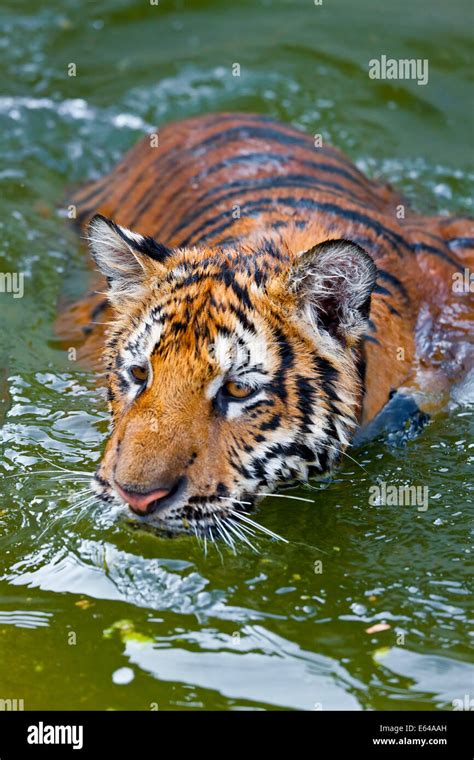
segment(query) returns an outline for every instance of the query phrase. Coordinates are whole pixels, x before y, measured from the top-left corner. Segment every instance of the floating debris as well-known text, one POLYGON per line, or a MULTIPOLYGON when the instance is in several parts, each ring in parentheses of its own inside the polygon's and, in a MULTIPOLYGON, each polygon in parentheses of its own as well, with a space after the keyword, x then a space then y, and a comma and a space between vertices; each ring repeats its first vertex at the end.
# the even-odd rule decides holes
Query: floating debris
POLYGON ((390 624, 384 623, 378 623, 366 629, 365 633, 372 634, 382 632, 391 628, 390 624))
POLYGON ((110 640, 117 632, 124 643, 131 641, 145 643, 153 643, 154 639, 151 637, 141 633, 135 630, 133 621, 127 619, 123 619, 115 622, 108 628, 103 631, 103 637, 110 640))

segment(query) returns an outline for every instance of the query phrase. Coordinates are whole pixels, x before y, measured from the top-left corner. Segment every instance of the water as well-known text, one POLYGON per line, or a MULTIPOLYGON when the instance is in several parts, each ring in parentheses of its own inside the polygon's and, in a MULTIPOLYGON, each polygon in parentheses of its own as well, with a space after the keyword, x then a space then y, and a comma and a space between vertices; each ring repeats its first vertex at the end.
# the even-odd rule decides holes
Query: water
POLYGON ((473 692, 472 613, 469 580, 472 564, 473 383, 458 387, 451 405, 419 437, 394 450, 381 441, 359 449, 331 481, 294 494, 314 499, 315 504, 283 498, 266 499, 257 520, 289 541, 261 540, 259 556, 243 546, 237 556, 211 549, 207 557, 191 538, 167 539, 137 530, 103 506, 80 510, 78 493, 84 484, 71 482, 58 467, 91 472, 98 461, 108 428, 105 404, 92 375, 69 360, 52 331, 58 299, 79 294, 87 279, 84 249, 56 212, 69 189, 108 170, 145 130, 170 120, 214 110, 255 110, 292 122, 344 149, 364 171, 396 183, 418 209, 432 213, 449 210, 472 213, 473 172, 469 18, 474 15, 470 1, 384 4, 383 14, 375 0, 327 2, 320 8, 309 2, 162 2, 155 8, 134 0, 78 4, 69 0, 50 0, 46 7, 10 0, 0 12, 7 35, 2 40, 0 262, 2 271, 25 272, 24 299, 1 293, 0 381, 1 467, 0 638, 1 649, 0 698, 24 699, 25 708, 232 709, 442 709, 473 692), (368 80, 368 60, 381 56, 429 58, 429 85, 368 80), (429 486, 429 508, 370 506, 367 489, 380 480, 396 485, 413 484, 429 486), (365 632, 379 622, 391 626, 375 633, 365 632), (77 64, 77 77, 67 77, 67 64, 77 64), (232 77, 231 66, 241 65, 241 77, 232 77))

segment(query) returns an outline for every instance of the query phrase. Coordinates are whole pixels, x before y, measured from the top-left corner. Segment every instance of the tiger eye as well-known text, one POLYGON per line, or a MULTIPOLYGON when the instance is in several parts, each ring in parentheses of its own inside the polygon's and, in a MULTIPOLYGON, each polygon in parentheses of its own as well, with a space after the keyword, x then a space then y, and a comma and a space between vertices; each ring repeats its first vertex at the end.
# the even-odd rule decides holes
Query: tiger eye
POLYGON ((145 383, 148 379, 149 374, 148 367, 139 365, 133 365, 130 369, 130 373, 137 382, 141 383, 145 383))
POLYGON ((228 381, 223 385, 226 394, 234 398, 241 399, 246 398, 252 394, 254 389, 247 385, 243 383, 232 381, 228 381))

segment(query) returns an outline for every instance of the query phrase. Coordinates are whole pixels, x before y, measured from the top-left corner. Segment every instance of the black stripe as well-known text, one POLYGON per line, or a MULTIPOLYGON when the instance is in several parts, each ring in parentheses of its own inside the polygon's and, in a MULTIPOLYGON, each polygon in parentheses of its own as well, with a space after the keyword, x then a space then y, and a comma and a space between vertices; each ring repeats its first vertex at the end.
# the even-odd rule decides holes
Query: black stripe
MULTIPOLYGON (((163 151, 166 146, 165 141, 162 148, 158 151, 153 150, 156 157, 151 163, 147 161, 144 168, 134 181, 134 185, 138 186, 153 164, 158 161, 158 175, 163 178, 158 187, 169 183, 170 177, 176 177, 176 168, 180 159, 183 159, 184 169, 188 168, 189 163, 185 157, 195 148, 195 144, 187 152, 180 144, 174 145, 163 151), (164 171, 165 165, 172 163, 170 176, 164 171)), ((273 123, 279 125, 273 118, 257 114, 213 114, 208 118, 201 118, 203 124, 196 127, 196 131, 207 131, 216 126, 220 127, 223 121, 247 121, 261 123, 273 123)), ((145 193, 136 203, 135 210, 139 212, 133 219, 137 219, 149 204, 146 199, 149 191, 147 187, 145 193), (145 206, 140 207, 145 200, 145 206)), ((129 192, 128 187, 118 201, 117 207, 125 200, 129 192)), ((153 186, 153 197, 156 198, 157 192, 157 187, 153 186)), ((129 163, 125 163, 123 168, 129 171, 130 167, 129 163)), ((169 124, 163 128, 168 129, 169 124)), ((149 138, 144 138, 143 143, 149 138)), ((244 122, 241 126, 245 126, 244 122)))
MULTIPOLYGON (((242 236, 230 236, 228 237, 223 239, 219 241, 219 247, 224 248, 232 245, 238 244, 242 242, 242 236)), ((280 222, 280 224, 288 224, 285 222, 280 222)))
POLYGON ((406 302, 408 303, 410 300, 407 290, 405 286, 396 276, 384 269, 378 268, 378 272, 377 276, 393 285, 400 293, 406 302))
POLYGON ((362 390, 362 401, 364 397, 366 390, 365 384, 366 372, 366 357, 363 342, 361 348, 356 361, 356 367, 358 375, 359 376, 362 390))
POLYGON ((414 243, 411 247, 414 253, 430 253, 436 256, 449 263, 457 269, 461 269, 460 268, 459 262, 452 258, 449 254, 434 246, 428 245, 424 243, 414 243))
MULTIPOLYGON (((156 200, 163 188, 166 187, 173 178, 179 164, 180 156, 183 156, 183 150, 178 146, 174 146, 164 155, 158 150, 153 149, 156 155, 151 163, 146 162, 145 168, 138 175, 133 182, 133 187, 138 187, 144 182, 145 186, 144 193, 138 198, 133 209, 134 213, 129 225, 133 226, 142 215, 156 200), (145 181, 146 174, 151 171, 156 163, 155 176, 150 187, 145 181)), ((119 198, 116 203, 116 207, 120 208, 121 204, 125 203, 130 192, 130 187, 126 185, 124 192, 119 198)))
MULTIPOLYGON (((352 209, 346 209, 331 203, 321 202, 308 198, 279 197, 275 198, 266 197, 251 201, 241 206, 241 211, 250 208, 256 208, 261 204, 273 203, 288 206, 295 209, 309 209, 328 212, 357 224, 362 224, 371 229, 378 235, 386 238, 395 249, 398 255, 401 256, 400 245, 410 251, 410 245, 399 235, 365 214, 360 213, 352 209)), ((212 219, 206 221, 185 240, 180 244, 187 245, 192 240, 196 243, 203 242, 219 233, 238 221, 232 218, 205 235, 197 237, 199 233, 219 220, 224 219, 233 213, 231 209, 218 215, 212 219)))
POLYGON ((281 420, 281 415, 275 413, 270 420, 261 424, 260 429, 261 431, 274 430, 278 428, 280 424, 281 420))
POLYGON ((390 296, 392 295, 391 291, 386 288, 385 287, 378 284, 376 284, 373 289, 373 293, 375 293, 381 295, 386 295, 390 296))
POLYGON ((251 189, 260 187, 262 185, 266 187, 266 183, 271 182, 270 186, 279 187, 278 182, 286 180, 299 184, 307 183, 316 187, 320 186, 333 188, 347 195, 348 191, 347 187, 334 182, 329 182, 318 178, 308 174, 296 173, 289 173, 281 177, 270 176, 258 177, 252 180, 248 178, 228 181, 210 188, 207 192, 197 198, 196 203, 207 198, 220 191, 235 188, 247 188, 251 189))
POLYGON ((232 303, 228 307, 233 314, 238 318, 245 330, 246 330, 253 334, 256 334, 256 330, 254 324, 250 321, 245 313, 239 307, 235 307, 232 303))
POLYGON ((384 301, 385 306, 387 307, 391 314, 400 317, 402 316, 398 310, 393 306, 389 303, 384 301))
POLYGON ((109 178, 108 175, 93 183, 93 189, 85 196, 80 198, 76 198, 76 195, 79 195, 79 192, 71 197, 72 203, 75 205, 83 206, 81 205, 86 204, 97 196, 104 192, 104 185, 109 178))
POLYGON ((458 222, 470 222, 474 223, 474 217, 469 216, 465 215, 452 215, 438 221, 439 226, 445 226, 446 224, 450 224, 458 222))
POLYGON ((168 205, 173 204, 176 198, 189 186, 200 182, 213 174, 238 163, 248 163, 265 165, 273 163, 286 164, 290 162, 296 163, 319 172, 335 174, 344 178, 349 182, 356 185, 375 198, 376 197, 369 184, 362 175, 358 176, 343 168, 321 162, 306 160, 290 154, 283 154, 267 152, 255 152, 246 154, 233 156, 219 161, 196 174, 192 178, 187 178, 185 184, 180 186, 167 201, 168 205))
MULTIPOLYGON (((270 141, 284 145, 300 146, 307 149, 312 156, 316 152, 321 155, 326 155, 341 164, 348 165, 347 161, 335 147, 326 144, 316 149, 313 144, 311 136, 289 125, 271 119, 262 119, 272 126, 256 127, 240 124, 225 131, 217 132, 192 146, 191 152, 202 154, 202 147, 221 142, 246 141, 250 139, 260 139, 266 142, 270 141), (286 128, 294 134, 289 134, 283 130, 286 128)), ((359 172, 356 167, 352 166, 353 170, 360 174, 361 178, 365 179, 363 174, 359 172)), ((242 115, 242 119, 247 119, 247 115, 242 115)))
POLYGON ((335 384, 339 377, 339 372, 328 360, 317 355, 314 360, 316 371, 326 395, 333 400, 339 400, 339 397, 335 389, 335 384))
POLYGON ((474 237, 457 237, 459 238, 454 238, 446 240, 446 243, 451 247, 459 247, 474 248, 474 237))
MULTIPOLYGON (((311 137, 302 132, 301 135, 290 135, 275 128, 267 127, 256 127, 244 125, 240 125, 214 134, 193 145, 192 152, 201 154, 202 148, 217 143, 225 142, 228 143, 235 141, 246 141, 250 139, 260 139, 266 142, 271 141, 279 144, 291 146, 300 146, 310 150, 311 141, 311 137)), ((276 121, 274 126, 281 126, 276 121)))
POLYGON ((315 406, 317 398, 315 389, 310 380, 297 374, 296 381, 296 385, 298 393, 298 400, 297 404, 301 419, 301 427, 300 432, 305 433, 311 432, 312 417, 311 413, 315 406))
POLYGON ((370 342, 376 345, 380 346, 380 343, 378 339, 374 337, 369 335, 365 335, 364 337, 364 341, 370 342))
MULTIPOLYGON (((139 185, 154 163, 158 162, 157 176, 163 179, 154 185, 151 193, 149 187, 145 187, 145 192, 136 203, 134 216, 130 223, 133 224, 147 211, 151 204, 155 202, 158 193, 164 185, 168 184, 171 176, 174 180, 181 169, 187 170, 192 155, 196 145, 192 145, 187 151, 180 146, 175 145, 163 153, 162 149, 158 152, 154 161, 147 164, 134 181, 135 186, 139 185), (171 172, 167 173, 168 165, 171 172)), ((220 126, 223 121, 242 119, 246 121, 267 122, 279 125, 270 117, 250 114, 238 116, 231 114, 222 114, 217 118, 208 119, 204 128, 206 132, 216 125, 220 126)), ((121 203, 126 200, 129 190, 128 186, 123 194, 118 200, 115 207, 119 208, 121 203)), ((245 122, 239 126, 246 127, 245 122)), ((201 131, 204 127, 198 127, 201 131)), ((217 135, 222 133, 217 131, 217 135)))
MULTIPOLYGON (((202 198, 226 188, 236 187, 240 188, 221 196, 201 207, 196 208, 196 204, 193 205, 193 211, 182 219, 170 232, 170 236, 174 236, 197 220, 209 210, 214 208, 217 203, 221 204, 235 197, 239 197, 250 192, 256 192, 267 189, 271 190, 275 188, 316 189, 327 188, 325 192, 343 200, 347 199, 348 193, 347 189, 337 183, 325 182, 314 178, 308 175, 295 175, 280 177, 268 177, 252 180, 237 180, 233 182, 228 182, 206 193, 202 198)), ((359 206, 366 209, 370 208, 367 204, 360 201, 354 201, 359 206)), ((270 204, 273 199, 269 199, 270 204)), ((234 213, 231 208, 230 213, 234 213)))
POLYGON ((294 365, 294 352, 284 334, 280 328, 274 328, 273 333, 277 342, 280 359, 280 365, 278 370, 275 374, 275 392, 284 403, 287 399, 286 377, 287 371, 294 365))
POLYGON ((91 320, 93 321, 106 309, 109 304, 109 302, 107 299, 103 299, 95 306, 91 313, 91 320))
POLYGON ((249 295, 248 291, 245 286, 241 285, 236 281, 234 272, 227 270, 222 271, 221 279, 225 282, 226 286, 232 289, 239 300, 239 302, 243 303, 248 309, 251 309, 253 305, 249 295))

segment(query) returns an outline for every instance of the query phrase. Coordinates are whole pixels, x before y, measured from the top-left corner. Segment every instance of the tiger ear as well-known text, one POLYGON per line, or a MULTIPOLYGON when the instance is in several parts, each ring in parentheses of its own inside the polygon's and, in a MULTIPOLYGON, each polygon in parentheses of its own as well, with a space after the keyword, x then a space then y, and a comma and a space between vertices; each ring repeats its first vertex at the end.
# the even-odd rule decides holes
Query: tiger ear
POLYGON ((111 300, 118 300, 122 297, 130 297, 138 293, 153 267, 153 262, 162 262, 171 254, 171 250, 157 242, 151 237, 133 232, 98 214, 93 217, 89 223, 87 239, 89 243, 91 254, 100 271, 107 279, 109 286, 111 300))
POLYGON ((324 331, 339 340, 345 345, 352 345, 360 339, 366 329, 370 308, 371 294, 375 285, 377 274, 377 268, 371 257, 358 245, 348 240, 341 239, 325 241, 300 254, 293 263, 290 271, 288 284, 289 288, 297 297, 299 317, 303 319, 319 332, 324 331))

